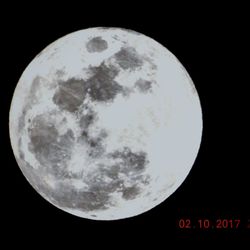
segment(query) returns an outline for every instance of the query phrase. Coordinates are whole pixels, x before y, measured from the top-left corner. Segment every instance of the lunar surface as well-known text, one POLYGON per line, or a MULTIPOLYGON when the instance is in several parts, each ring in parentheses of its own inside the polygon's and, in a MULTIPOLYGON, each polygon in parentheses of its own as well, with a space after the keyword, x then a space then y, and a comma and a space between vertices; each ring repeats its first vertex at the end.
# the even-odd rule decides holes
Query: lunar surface
POLYGON ((183 182, 193 165, 200 145, 202 130, 202 114, 199 98, 193 82, 184 68, 173 54, 156 41, 142 34, 128 30, 116 28, 91 28, 69 34, 52 43, 33 59, 23 73, 16 87, 11 104, 9 122, 11 144, 18 164, 25 177, 40 195, 57 207, 69 213, 85 218, 97 220, 115 220, 135 216, 151 209, 167 199, 183 182))

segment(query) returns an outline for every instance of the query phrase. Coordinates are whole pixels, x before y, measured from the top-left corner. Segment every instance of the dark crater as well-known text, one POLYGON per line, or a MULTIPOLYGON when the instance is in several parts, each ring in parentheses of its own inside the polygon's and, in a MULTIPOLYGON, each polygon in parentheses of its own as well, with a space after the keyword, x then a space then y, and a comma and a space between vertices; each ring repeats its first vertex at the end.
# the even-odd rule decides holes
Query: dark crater
POLYGON ((99 36, 97 37, 95 37, 90 40, 86 45, 87 51, 91 53, 97 52, 101 52, 107 49, 108 47, 108 45, 106 41, 99 36))

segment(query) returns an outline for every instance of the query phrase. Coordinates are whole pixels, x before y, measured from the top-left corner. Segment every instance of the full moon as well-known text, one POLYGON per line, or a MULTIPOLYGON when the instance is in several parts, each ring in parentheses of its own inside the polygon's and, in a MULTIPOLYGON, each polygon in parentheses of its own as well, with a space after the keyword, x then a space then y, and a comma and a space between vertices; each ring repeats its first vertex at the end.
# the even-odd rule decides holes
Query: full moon
POLYGON ((96 220, 115 220, 136 216, 153 208, 168 198, 182 183, 190 171, 197 155, 201 141, 202 129, 202 113, 198 94, 192 80, 183 66, 171 52, 153 39, 134 31, 118 28, 99 28, 81 30, 67 35, 53 42, 34 58, 24 71, 15 89, 10 109, 9 122, 10 140, 16 160, 23 174, 36 191, 45 199, 58 208, 76 216, 96 220))

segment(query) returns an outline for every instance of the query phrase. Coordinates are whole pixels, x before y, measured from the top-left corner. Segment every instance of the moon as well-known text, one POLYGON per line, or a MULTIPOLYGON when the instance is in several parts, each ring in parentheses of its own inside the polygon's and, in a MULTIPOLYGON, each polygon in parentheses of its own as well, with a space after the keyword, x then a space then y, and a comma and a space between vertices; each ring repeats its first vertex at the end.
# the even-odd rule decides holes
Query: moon
POLYGON ((81 30, 67 35, 53 42, 34 58, 24 71, 15 89, 10 109, 9 120, 10 139, 16 161, 27 180, 40 195, 56 207, 76 216, 96 220, 116 220, 139 215, 153 208, 167 199, 183 182, 191 170, 199 149, 202 135, 202 114, 199 96, 191 79, 184 67, 170 51, 154 40, 138 32, 119 28, 105 28, 100 27, 81 30))

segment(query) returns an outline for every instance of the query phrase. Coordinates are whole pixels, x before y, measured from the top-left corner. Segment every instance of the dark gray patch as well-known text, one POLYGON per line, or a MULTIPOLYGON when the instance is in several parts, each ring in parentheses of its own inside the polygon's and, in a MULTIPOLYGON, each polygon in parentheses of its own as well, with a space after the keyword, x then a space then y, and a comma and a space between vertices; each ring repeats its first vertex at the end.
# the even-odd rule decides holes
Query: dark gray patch
POLYGON ((107 136, 107 134, 105 130, 101 130, 97 136, 95 137, 90 136, 88 132, 88 130, 87 128, 83 130, 80 137, 78 138, 78 142, 79 142, 85 145, 87 149, 88 156, 91 158, 97 158, 101 156, 105 153, 105 149, 103 145, 103 141, 107 136))
POLYGON ((60 136, 59 135, 58 142, 61 144, 67 146, 67 144, 72 145, 74 141, 74 134, 72 130, 70 129, 68 129, 65 134, 64 134, 60 136))
POLYGON ((149 185, 150 183, 150 179, 151 179, 149 175, 143 175, 139 176, 139 179, 141 183, 145 185, 149 185))
POLYGON ((137 68, 137 67, 141 67, 143 64, 143 62, 141 58, 133 47, 122 47, 119 52, 117 52, 114 56, 117 62, 121 68, 125 70, 129 69, 133 70, 137 68))
POLYGON ((106 182, 104 181, 106 176, 108 176, 108 174, 106 173, 110 172, 106 169, 100 169, 100 171, 99 171, 94 174, 89 176, 87 180, 87 184, 90 186, 89 190, 93 192, 97 192, 97 193, 101 192, 112 193, 116 191, 120 190, 123 185, 123 180, 116 178, 114 178, 108 182, 106 182))
POLYGON ((123 87, 122 94, 125 98, 128 98, 133 91, 133 89, 128 87, 123 87))
POLYGON ((56 75, 59 77, 61 77, 65 75, 65 71, 62 69, 56 71, 56 75))
POLYGON ((97 138, 93 138, 89 137, 87 140, 87 143, 88 147, 87 152, 89 156, 89 157, 94 158, 100 157, 105 151, 104 147, 102 145, 102 139, 98 137, 97 138))
POLYGON ((113 181, 109 183, 102 182, 104 183, 100 184, 95 184, 95 183, 91 186, 90 190, 94 192, 101 192, 112 193, 118 190, 123 185, 123 181, 118 179, 113 181))
POLYGON ((118 175, 120 171, 120 166, 118 165, 114 165, 112 166, 111 166, 107 169, 102 170, 105 174, 106 176, 114 180, 117 180, 118 179, 118 175))
POLYGON ((108 47, 108 45, 106 41, 104 40, 99 36, 100 37, 95 37, 90 40, 87 44, 86 47, 88 52, 92 53, 97 52, 101 52, 107 49, 108 47))
POLYGON ((39 90, 41 86, 41 82, 42 78, 40 76, 36 76, 33 81, 31 86, 29 96, 30 96, 29 101, 32 100, 30 101, 34 101, 34 98, 39 91, 39 90))
POLYGON ((56 92, 53 97, 53 102, 61 108, 61 109, 66 110, 70 112, 75 112, 82 103, 85 95, 84 90, 84 81, 78 79, 72 78, 66 81, 60 82, 59 83, 59 88, 56 92))
POLYGON ((19 137, 18 144, 19 156, 21 160, 24 160, 24 154, 22 150, 22 139, 20 138, 19 137))
POLYGON ((139 91, 143 93, 147 93, 150 89, 151 91, 152 83, 152 82, 142 79, 139 79, 139 80, 135 82, 135 86, 139 91))
POLYGON ((76 202, 78 202, 77 208, 78 207, 86 211, 100 210, 108 209, 107 204, 109 200, 109 195, 105 192, 104 191, 96 192, 90 191, 80 192, 80 199, 76 202))
MULTIPOLYGON (((134 183, 140 183, 144 185, 148 185, 150 181, 150 177, 142 173, 145 169, 148 162, 146 153, 142 151, 138 152, 132 152, 130 148, 124 147, 122 150, 116 151, 107 156, 116 159, 120 159, 121 161, 114 165, 108 168, 105 168, 104 171, 106 175, 113 180, 119 180, 119 173, 123 173, 134 183)), ((122 197, 128 200, 135 199, 141 191, 137 184, 136 184, 131 187, 124 187, 124 182, 119 183, 119 187, 115 190, 122 193, 122 197)))
POLYGON ((101 129, 98 135, 98 137, 102 140, 108 137, 108 134, 106 130, 105 129, 101 129))
POLYGON ((34 152, 36 158, 46 170, 55 176, 61 178, 65 176, 66 169, 67 163, 70 158, 71 154, 71 149, 74 141, 74 137, 72 129, 68 129, 66 133, 60 136, 59 136, 58 132, 53 124, 48 122, 44 119, 43 115, 38 115, 40 116, 35 117, 32 122, 32 126, 28 130, 30 139, 29 148, 30 151, 34 152))
POLYGON ((20 150, 19 154, 21 159, 25 160, 24 159, 24 153, 20 150))
POLYGON ((89 138, 88 131, 86 130, 84 130, 80 133, 82 134, 78 137, 77 138, 77 142, 85 145, 88 143, 89 138))
POLYGON ((150 176, 146 174, 143 174, 140 173, 136 174, 129 176, 131 181, 136 182, 134 183, 139 182, 144 185, 148 185, 150 182, 150 176))
POLYGON ((127 200, 130 200, 135 199, 140 192, 140 188, 135 185, 135 186, 124 188, 122 191, 122 197, 127 200))
POLYGON ((76 208, 81 210, 84 211, 104 210, 108 208, 109 200, 109 196, 106 192, 102 191, 96 192, 88 190, 89 191, 77 190, 72 186, 68 184, 60 184, 58 188, 59 189, 52 193, 52 197, 54 198, 56 204, 62 207, 72 208, 76 208))
POLYGON ((82 115, 79 122, 80 127, 85 130, 89 128, 88 127, 92 124, 93 124, 94 121, 96 117, 96 114, 91 110, 89 110, 87 114, 82 115))
MULTIPOLYGON (((115 191, 122 192, 122 196, 124 199, 131 200, 136 198, 140 192, 140 188, 136 184, 130 187, 124 187, 124 182, 119 177, 119 173, 123 173, 134 183, 140 183, 144 185, 148 185, 150 181, 150 177, 142 173, 145 169, 148 162, 146 153, 142 151, 140 152, 132 152, 130 148, 125 147, 121 150, 108 154, 108 157, 121 160, 121 161, 111 166, 102 168, 101 171, 104 175, 108 177, 112 180, 109 185, 115 185, 110 189, 106 190, 111 192, 115 191)), ((100 183, 100 187, 105 186, 100 183)))
POLYGON ((58 136, 58 132, 53 124, 46 123, 48 122, 43 119, 43 116, 39 115, 40 116, 35 117, 33 121, 33 127, 31 128, 29 128, 29 134, 31 141, 32 144, 34 148, 34 151, 37 152, 41 151, 43 147, 45 147, 51 143, 55 141, 58 136))
POLYGON ((18 120, 18 132, 21 133, 22 133, 23 130, 25 126, 25 117, 27 112, 25 108, 24 108, 21 115, 18 120))
POLYGON ((108 155, 111 157, 115 159, 121 159, 122 161, 123 170, 122 168, 121 171, 123 172, 134 171, 138 172, 143 171, 148 163, 147 156, 146 152, 140 151, 142 152, 135 152, 137 153, 132 152, 130 148, 126 147, 124 147, 123 150, 119 151, 116 151, 108 155))
POLYGON ((103 63, 98 67, 94 67, 90 69, 93 75, 86 82, 84 86, 84 90, 87 91, 92 100, 102 102, 110 101, 114 99, 114 98, 118 93, 122 91, 122 86, 119 85, 114 79, 118 74, 119 72, 115 67, 111 66, 107 66, 103 63))

